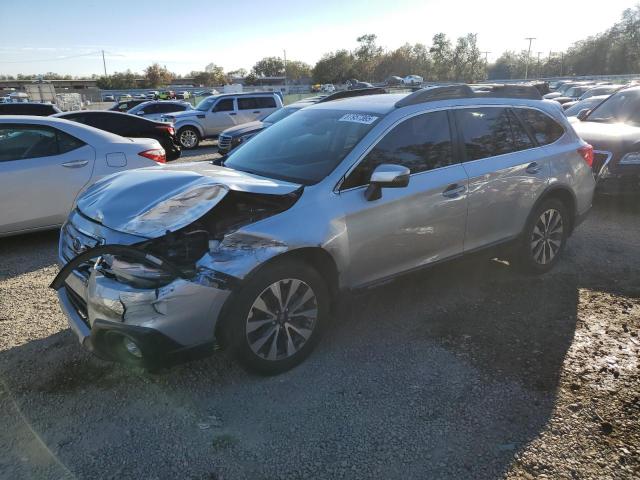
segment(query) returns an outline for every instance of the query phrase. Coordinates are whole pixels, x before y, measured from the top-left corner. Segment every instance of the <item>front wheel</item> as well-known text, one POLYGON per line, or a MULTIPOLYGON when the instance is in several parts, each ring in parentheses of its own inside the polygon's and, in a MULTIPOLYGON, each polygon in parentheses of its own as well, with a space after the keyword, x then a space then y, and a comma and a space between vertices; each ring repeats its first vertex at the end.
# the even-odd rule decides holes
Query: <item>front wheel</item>
POLYGON ((180 129, 178 133, 178 140, 181 146, 186 149, 191 149, 196 148, 199 144, 200 140, 200 136, 198 131, 193 127, 188 126, 180 129))
POLYGON ((287 260, 265 267, 252 277, 238 294, 228 315, 225 327, 225 337, 231 352, 245 368, 259 373, 272 375, 286 371, 303 361, 311 352, 318 341, 329 314, 330 302, 327 287, 323 279, 316 270, 304 263, 287 260))
POLYGON ((530 273, 544 273, 552 269, 558 261, 561 254, 564 250, 570 227, 569 218, 565 205, 557 199, 550 199, 544 201, 538 206, 529 219, 518 248, 514 254, 513 259, 519 268, 530 273))

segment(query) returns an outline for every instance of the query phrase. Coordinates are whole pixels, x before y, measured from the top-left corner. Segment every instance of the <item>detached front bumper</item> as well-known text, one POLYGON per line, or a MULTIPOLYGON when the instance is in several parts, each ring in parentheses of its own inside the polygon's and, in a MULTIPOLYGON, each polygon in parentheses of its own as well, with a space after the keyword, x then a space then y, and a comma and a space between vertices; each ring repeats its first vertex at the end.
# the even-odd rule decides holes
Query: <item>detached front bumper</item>
POLYGON ((67 316, 70 326, 82 346, 103 359, 141 365, 147 367, 172 364, 210 353, 215 345, 215 327, 222 308, 231 291, 201 285, 184 279, 178 279, 161 288, 153 289, 137 289, 109 278, 94 270, 87 279, 75 272, 71 273, 57 293, 63 311, 67 316), (128 349, 131 345, 135 346, 134 354, 128 349))
POLYGON ((215 328, 223 307, 234 285, 232 277, 223 277, 207 269, 190 278, 167 261, 162 261, 133 246, 145 239, 120 233, 93 222, 74 211, 60 233, 60 262, 62 269, 51 285, 56 291, 63 311, 67 317, 71 328, 83 346, 101 358, 150 366, 175 363, 184 357, 189 358, 211 350, 215 343, 215 328), (156 288, 138 288, 107 275, 95 263, 99 257, 111 254, 133 256, 142 262, 154 257, 156 267, 171 273, 169 284, 156 288), (122 348, 124 338, 134 342, 142 356, 138 358, 122 348))

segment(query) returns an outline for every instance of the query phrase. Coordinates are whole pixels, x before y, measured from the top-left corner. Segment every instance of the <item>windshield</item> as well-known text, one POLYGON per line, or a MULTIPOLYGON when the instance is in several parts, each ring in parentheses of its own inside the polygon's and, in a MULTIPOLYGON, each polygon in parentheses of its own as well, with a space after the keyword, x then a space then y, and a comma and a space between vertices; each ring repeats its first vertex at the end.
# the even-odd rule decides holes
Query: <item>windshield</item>
POLYGON ((195 109, 201 111, 206 111, 210 110, 216 100, 216 97, 208 97, 199 102, 195 109))
POLYGON ((569 117, 570 116, 576 116, 581 110, 586 109, 591 109, 597 105, 605 99, 602 98, 591 97, 583 101, 580 101, 565 110, 565 115, 569 117))
POLYGON ((618 123, 626 123, 634 125, 640 125, 640 88, 622 91, 613 95, 593 110, 586 120, 595 122, 618 123))
POLYGON ((317 109, 305 109, 277 123, 231 153, 224 165, 234 169, 268 177, 310 185, 318 182, 330 173, 380 119, 380 115, 358 112, 317 109))
POLYGON ((275 111, 263 119, 263 122, 273 124, 287 117, 300 109, 294 108, 286 108, 286 107, 275 111))
POLYGON ((564 84, 556 91, 559 93, 564 94, 567 90, 571 88, 573 86, 570 84, 564 84))

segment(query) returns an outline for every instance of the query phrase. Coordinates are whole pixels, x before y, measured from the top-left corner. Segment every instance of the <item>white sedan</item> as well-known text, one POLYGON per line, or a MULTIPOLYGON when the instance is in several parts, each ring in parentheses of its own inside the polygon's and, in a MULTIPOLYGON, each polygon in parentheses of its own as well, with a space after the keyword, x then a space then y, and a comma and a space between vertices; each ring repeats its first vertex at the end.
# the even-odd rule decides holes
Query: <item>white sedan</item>
POLYGON ((165 151, 155 139, 129 139, 75 122, 49 117, 21 116, 0 116, 0 237, 59 227, 65 220, 79 192, 97 180, 109 174, 124 170, 152 166, 165 162, 165 151))

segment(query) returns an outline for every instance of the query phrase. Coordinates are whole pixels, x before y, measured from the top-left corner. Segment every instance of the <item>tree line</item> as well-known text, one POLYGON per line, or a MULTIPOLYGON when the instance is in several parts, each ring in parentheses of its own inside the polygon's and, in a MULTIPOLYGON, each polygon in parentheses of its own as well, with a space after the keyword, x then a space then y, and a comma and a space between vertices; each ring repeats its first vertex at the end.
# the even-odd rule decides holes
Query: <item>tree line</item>
MULTIPOLYGON (((546 52, 539 56, 534 54, 529 60, 529 77, 542 77, 623 74, 640 73, 640 4, 624 11, 620 20, 604 32, 577 42, 565 51, 557 52, 546 52)), ((507 50, 488 68, 488 79, 509 79, 524 78, 527 61, 527 51, 516 52, 512 50, 507 50)))
MULTIPOLYGON (((287 60, 274 56, 261 59, 248 71, 242 69, 226 72, 221 66, 211 63, 201 71, 193 71, 183 76, 171 72, 165 67, 155 63, 146 68, 142 74, 126 71, 104 76, 92 75, 100 89, 156 88, 178 82, 183 78, 193 78, 195 84, 206 86, 217 86, 232 82, 234 78, 241 77, 246 85, 254 85, 262 77, 286 77, 289 82, 342 83, 349 79, 374 82, 384 81, 390 76, 420 75, 427 81, 477 82, 489 79, 524 79, 526 69, 529 78, 581 75, 640 73, 640 4, 624 11, 620 20, 606 31, 577 42, 565 51, 530 55, 525 51, 506 50, 494 63, 487 64, 478 45, 477 34, 472 33, 459 37, 453 43, 444 32, 434 35, 430 46, 420 43, 403 45, 395 50, 386 50, 377 44, 376 34, 366 34, 357 38, 357 47, 352 50, 342 49, 327 53, 313 66, 298 60, 287 60), (144 79, 141 85, 137 79, 144 79)), ((17 74, 17 79, 72 79, 69 75, 63 76, 50 72, 42 76, 17 74)), ((14 80, 12 76, 0 75, 0 80, 14 80)))

